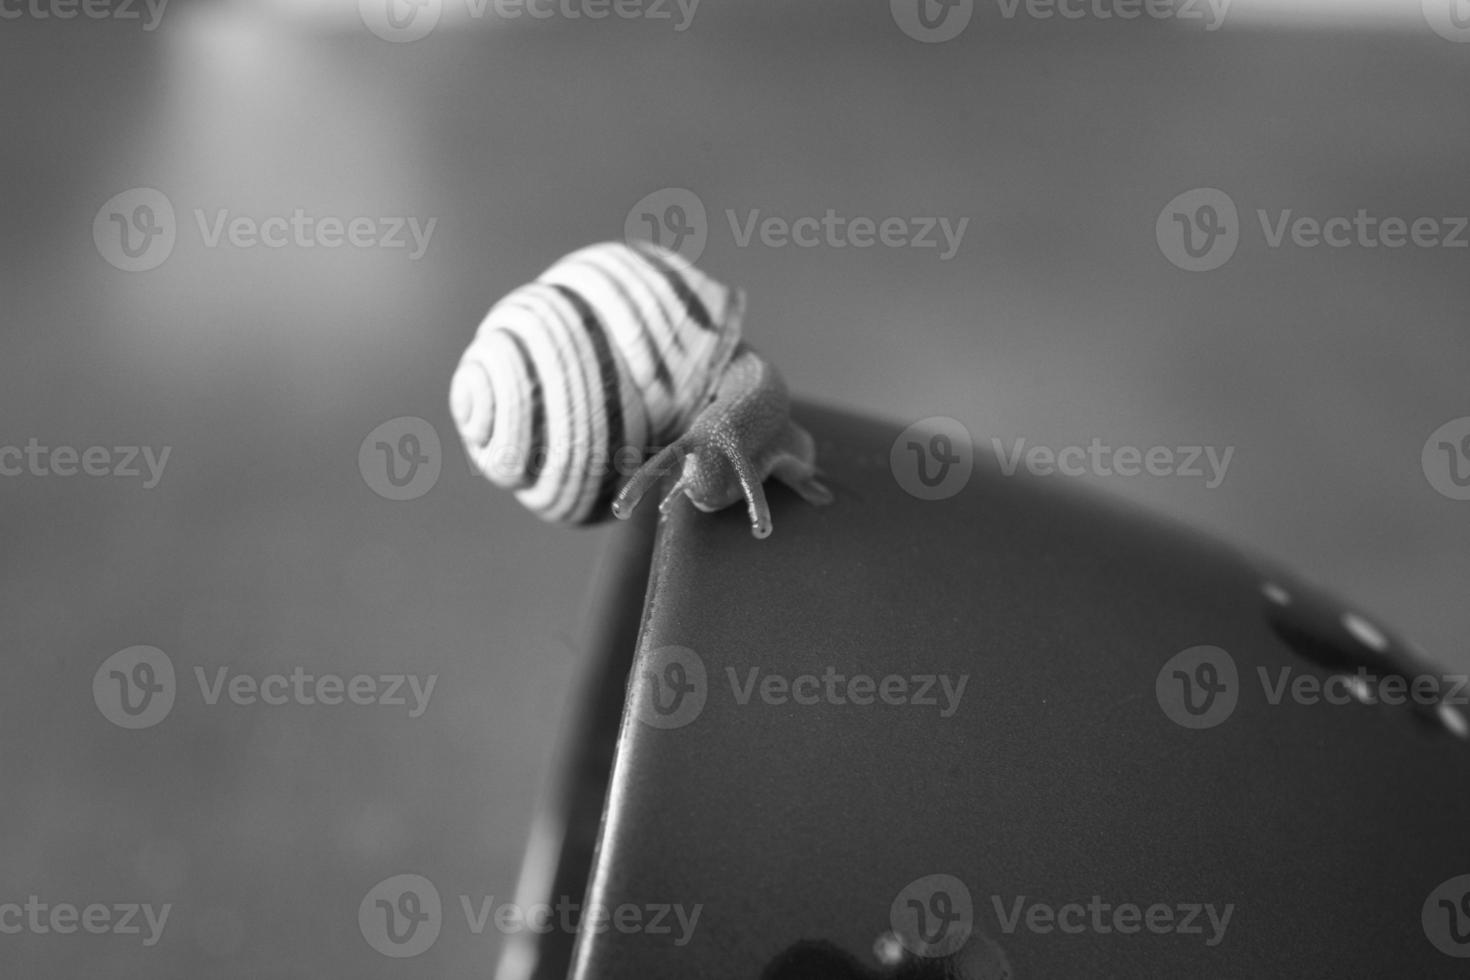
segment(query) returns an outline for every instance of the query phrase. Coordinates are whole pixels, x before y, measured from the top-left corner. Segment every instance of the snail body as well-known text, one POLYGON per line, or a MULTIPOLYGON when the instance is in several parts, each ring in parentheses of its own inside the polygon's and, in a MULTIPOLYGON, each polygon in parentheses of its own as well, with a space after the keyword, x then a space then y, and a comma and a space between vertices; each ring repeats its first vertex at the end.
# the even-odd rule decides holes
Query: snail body
POLYGON ((511 292, 491 308, 461 359, 451 385, 450 408, 472 462, 490 481, 514 491, 523 504, 548 522, 585 523, 630 515, 640 498, 677 463, 680 477, 661 505, 665 511, 683 494, 702 510, 715 511, 745 498, 756 537, 767 537, 772 526, 761 482, 773 475, 813 503, 829 503, 832 494, 817 480, 812 438, 790 419, 787 389, 777 370, 740 339, 745 295, 710 278, 676 254, 653 245, 609 242, 580 249, 555 263, 535 281, 511 292))

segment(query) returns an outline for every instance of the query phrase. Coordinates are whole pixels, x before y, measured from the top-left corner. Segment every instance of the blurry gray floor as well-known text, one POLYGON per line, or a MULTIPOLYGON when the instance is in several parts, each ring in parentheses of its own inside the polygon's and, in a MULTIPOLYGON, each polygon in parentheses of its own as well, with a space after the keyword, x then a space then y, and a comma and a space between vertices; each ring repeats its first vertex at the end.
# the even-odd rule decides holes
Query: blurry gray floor
POLYGON ((689 187, 710 211, 703 268, 751 291, 746 333, 802 395, 907 421, 940 414, 964 420, 979 443, 1236 446, 1226 481, 1098 478, 1096 484, 1280 557, 1333 586, 1458 668, 1470 667, 1470 505, 1436 494, 1421 471, 1420 450, 1432 429, 1470 411, 1470 250, 1269 248, 1256 227, 1223 269, 1192 275, 1165 262, 1153 233, 1163 203, 1194 186, 1226 189, 1252 226, 1256 210, 1414 216, 1470 215, 1465 95, 1470 49, 1421 31, 1191 30, 1160 23, 1007 21, 984 11, 957 41, 921 45, 896 30, 885 6, 759 4, 702 6, 690 31, 641 22, 474 25, 403 45, 224 4, 179 5, 152 34, 119 24, 13 22, 0 32, 0 443, 172 446, 160 486, 115 479, 0 479, 0 619, 8 681, 0 695, 0 902, 38 892, 56 901, 174 901, 176 921, 161 946, 7 936, 0 948, 8 976, 217 977, 482 977, 501 939, 447 928, 430 954, 405 962, 378 957, 357 934, 356 905, 371 883, 399 871, 428 874, 446 895, 511 897, 530 813, 573 672, 577 612, 604 532, 547 528, 467 471, 444 405, 449 372, 488 303, 575 245, 621 235, 629 208, 660 187, 689 187), (137 643, 163 648, 191 687, 194 670, 438 674, 432 710, 213 706, 185 696, 162 725, 128 733, 102 719, 91 699, 92 674, 106 655, 137 643), (317 214, 438 216, 428 252, 204 248, 190 213, 288 214, 297 206, 317 214), (724 213, 819 214, 970 217, 962 248, 946 263, 935 250, 738 247, 724 213), (180 212, 180 244, 160 269, 130 276, 101 261, 90 235, 94 213, 109 196, 138 185, 163 189, 180 212), (432 421, 447 449, 438 485, 415 501, 385 501, 358 474, 357 447, 378 423, 410 414, 432 421))

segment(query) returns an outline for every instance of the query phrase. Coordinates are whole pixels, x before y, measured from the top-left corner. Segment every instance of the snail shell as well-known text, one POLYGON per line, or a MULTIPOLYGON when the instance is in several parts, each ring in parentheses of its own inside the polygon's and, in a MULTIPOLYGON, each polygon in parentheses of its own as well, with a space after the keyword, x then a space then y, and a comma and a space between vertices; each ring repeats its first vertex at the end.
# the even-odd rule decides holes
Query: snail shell
POLYGON ((709 278, 677 254, 650 244, 610 242, 579 249, 555 263, 535 281, 511 292, 491 308, 463 356, 451 384, 450 408, 471 460, 490 481, 514 491, 523 504, 547 521, 582 523, 605 519, 618 488, 649 453, 674 439, 709 400, 740 339, 744 294, 709 278))

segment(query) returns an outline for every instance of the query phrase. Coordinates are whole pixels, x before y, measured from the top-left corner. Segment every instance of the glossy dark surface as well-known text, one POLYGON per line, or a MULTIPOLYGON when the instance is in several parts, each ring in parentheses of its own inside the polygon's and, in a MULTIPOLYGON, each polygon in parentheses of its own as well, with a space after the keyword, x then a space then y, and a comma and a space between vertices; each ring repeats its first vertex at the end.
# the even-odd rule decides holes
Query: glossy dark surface
POLYGON ((816 977, 1459 976, 1466 964, 1431 945, 1420 912, 1439 883, 1470 870, 1470 748, 1452 733, 1382 706, 1270 701, 1281 672, 1326 680, 1329 670, 1294 651, 1272 625, 1262 587, 1285 576, 1204 538, 1044 481, 1003 477, 983 459, 959 496, 927 503, 905 493, 888 466, 896 427, 808 408, 797 415, 813 432, 838 503, 818 510, 771 486, 775 535, 754 541, 738 508, 707 516, 681 505, 661 529, 589 902, 701 906, 689 939, 612 929, 580 937, 575 977, 816 977), (955 712, 914 704, 765 703, 758 693, 739 703, 749 672, 820 675, 830 667, 843 674, 969 676, 955 712), (1018 897, 1059 907, 1071 901, 1179 905, 1235 906, 1218 943, 1201 912, 1201 934, 1035 931, 1002 925, 1018 897), (897 952, 890 909, 912 883, 931 875, 953 875, 972 896, 974 925, 962 950, 943 963, 897 952), (1234 708, 1212 727, 1190 728, 1171 720, 1160 698, 1175 654, 1202 645, 1226 651, 1236 671, 1234 708), (668 646, 691 649, 705 670, 704 706, 677 728, 646 724, 655 699, 668 706, 668 646))

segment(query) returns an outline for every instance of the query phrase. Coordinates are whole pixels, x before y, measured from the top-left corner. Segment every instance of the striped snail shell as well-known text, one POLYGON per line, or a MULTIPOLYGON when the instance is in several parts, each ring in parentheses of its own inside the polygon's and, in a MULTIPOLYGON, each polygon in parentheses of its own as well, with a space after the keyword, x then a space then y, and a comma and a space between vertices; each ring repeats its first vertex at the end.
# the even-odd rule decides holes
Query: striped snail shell
POLYGON ((709 400, 740 339, 744 294, 706 276, 677 254, 647 243, 608 242, 583 248, 557 261, 535 281, 512 291, 490 309, 461 360, 451 384, 450 408, 472 462, 490 481, 514 491, 523 504, 547 521, 585 523, 609 517, 612 497, 649 450, 668 444, 709 400))

